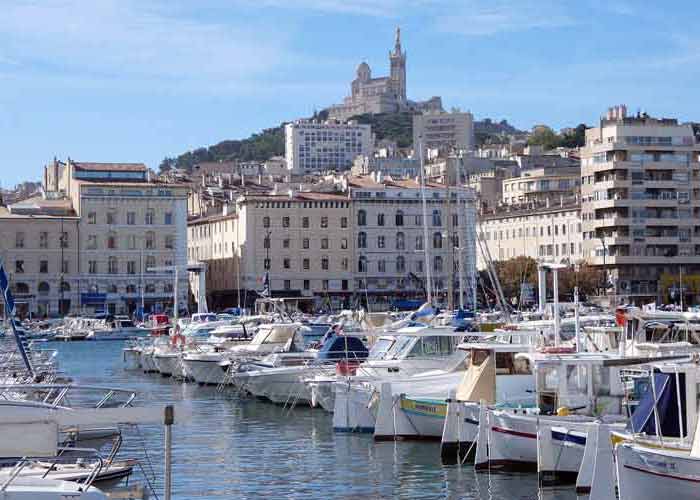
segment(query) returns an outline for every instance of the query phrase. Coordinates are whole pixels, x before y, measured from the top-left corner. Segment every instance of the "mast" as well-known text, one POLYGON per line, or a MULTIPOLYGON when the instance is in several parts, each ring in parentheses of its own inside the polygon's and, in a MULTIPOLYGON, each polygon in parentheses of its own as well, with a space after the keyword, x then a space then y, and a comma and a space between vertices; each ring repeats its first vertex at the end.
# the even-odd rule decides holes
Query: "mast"
POLYGON ((420 171, 420 187, 422 206, 423 240, 424 238, 424 259, 425 265, 426 287, 427 302, 432 304, 432 279, 430 267, 430 259, 428 247, 429 241, 427 222, 428 218, 426 194, 425 193, 425 184, 424 163, 422 141, 422 137, 420 137, 418 143, 420 171))

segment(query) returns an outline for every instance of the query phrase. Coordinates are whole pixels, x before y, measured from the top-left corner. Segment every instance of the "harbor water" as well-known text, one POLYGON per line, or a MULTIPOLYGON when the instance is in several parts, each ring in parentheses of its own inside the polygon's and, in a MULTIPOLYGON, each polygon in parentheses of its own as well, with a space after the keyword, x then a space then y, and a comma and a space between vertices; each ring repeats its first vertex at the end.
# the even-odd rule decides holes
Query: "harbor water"
MULTIPOLYGON (((413 442, 374 443, 371 435, 333 433, 331 424, 332 416, 320 410, 299 407, 290 409, 238 395, 232 391, 176 381, 156 375, 125 370, 122 359, 122 342, 93 342, 51 343, 51 347, 58 349, 61 369, 78 383, 128 388, 139 392, 139 404, 182 402, 192 410, 191 422, 173 427, 173 499, 267 498, 451 498, 504 500, 509 499, 541 499, 568 500, 576 498, 572 488, 538 491, 536 475, 508 475, 475 473, 471 467, 444 466, 440 464, 439 443, 413 442)), ((139 457, 144 468, 131 478, 132 482, 154 481, 157 494, 162 496, 163 428, 158 425, 123 429, 125 441, 121 457, 139 457)))

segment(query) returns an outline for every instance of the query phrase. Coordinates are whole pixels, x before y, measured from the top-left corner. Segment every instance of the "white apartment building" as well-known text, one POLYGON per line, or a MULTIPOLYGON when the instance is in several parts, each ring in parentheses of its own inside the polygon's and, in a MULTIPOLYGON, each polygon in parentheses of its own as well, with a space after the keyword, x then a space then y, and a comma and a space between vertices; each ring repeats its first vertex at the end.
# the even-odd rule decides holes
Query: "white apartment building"
POLYGON ((356 155, 370 155, 373 145, 371 126, 354 122, 342 123, 331 121, 321 122, 305 120, 300 120, 285 125, 285 156, 287 169, 293 174, 298 175, 329 170, 342 171, 351 169, 356 155))
MULTIPOLYGON (((353 281, 353 256, 350 201, 347 194, 301 192, 294 194, 257 194, 241 196, 236 201, 234 214, 217 217, 196 218, 189 221, 188 259, 192 263, 202 262, 207 264, 207 294, 210 307, 214 310, 237 305, 251 307, 263 289, 265 275, 268 274, 271 294, 276 297, 298 298, 308 309, 328 307, 338 308, 349 306, 354 292, 353 281)), ((192 286, 197 286, 193 278, 192 286)))
MULTIPOLYGON (((479 233, 482 240, 488 247, 488 251, 493 261, 503 261, 522 256, 530 257, 539 261, 573 264, 582 260, 582 228, 580 216, 580 208, 579 204, 565 205, 557 205, 535 209, 505 207, 493 212, 481 215, 479 219, 479 233)), ((483 270, 486 266, 484 256, 480 253, 478 257, 478 267, 483 270)))
POLYGON ((389 308, 396 299, 424 299, 428 264, 433 291, 440 302, 447 303, 450 288, 456 305, 459 299, 460 253, 463 266, 465 303, 471 305, 476 265, 475 226, 476 198, 473 190, 466 188, 448 188, 444 185, 430 184, 426 187, 428 236, 427 251, 423 226, 423 209, 420 185, 413 180, 378 179, 369 176, 348 178, 353 213, 354 273, 355 288, 370 304, 370 308, 389 308))
POLYGON ((413 118, 413 140, 414 150, 418 151, 419 143, 421 144, 424 151, 428 149, 439 149, 444 151, 459 150, 471 150, 474 146, 474 127, 472 114, 468 112, 428 112, 421 114, 416 114, 413 118))
POLYGON ((557 167, 551 168, 546 167, 522 171, 520 176, 503 180, 502 198, 503 204, 532 204, 559 203, 561 199, 569 199, 575 197, 579 194, 581 171, 579 167, 557 167))
POLYGON ((155 270, 162 267, 178 268, 178 302, 181 308, 186 307, 188 278, 186 269, 187 185, 168 184, 150 181, 146 165, 129 163, 98 163, 76 162, 69 159, 64 163, 55 160, 45 167, 44 183, 46 191, 62 195, 69 199, 79 220, 77 242, 80 253, 75 272, 79 281, 75 289, 78 293, 76 304, 71 303, 71 310, 83 312, 105 311, 118 314, 131 313, 144 306, 146 312, 162 311, 172 307, 175 285, 174 271, 155 270))
MULTIPOLYGON (((645 115, 628 117, 624 105, 609 110, 598 126, 586 131, 586 145, 581 149, 582 167, 581 191, 582 195, 583 253, 588 263, 606 268, 609 284, 608 294, 617 302, 629 301, 640 303, 655 300, 665 301, 668 290, 661 287, 660 282, 672 282, 672 286, 679 287, 682 275, 691 276, 700 274, 700 148, 690 124, 683 124, 674 119, 656 119, 645 115)), ((694 299, 690 291, 686 290, 685 304, 694 299)))

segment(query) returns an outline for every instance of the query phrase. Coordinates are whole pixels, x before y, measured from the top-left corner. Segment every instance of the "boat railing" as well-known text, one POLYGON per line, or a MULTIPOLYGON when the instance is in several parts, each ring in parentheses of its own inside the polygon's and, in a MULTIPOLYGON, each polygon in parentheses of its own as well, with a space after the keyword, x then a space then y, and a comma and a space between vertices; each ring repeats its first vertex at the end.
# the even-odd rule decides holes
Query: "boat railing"
POLYGON ((70 383, 68 384, 9 384, 0 386, 0 397, 5 397, 9 394, 13 400, 17 400, 17 393, 22 394, 28 397, 32 395, 37 395, 41 398, 40 402, 54 408, 60 407, 71 393, 80 392, 84 393, 93 392, 103 392, 98 401, 91 406, 94 408, 102 408, 119 396, 124 396, 124 400, 119 402, 116 406, 123 407, 128 407, 135 400, 137 393, 131 390, 118 388, 75 384, 70 383))

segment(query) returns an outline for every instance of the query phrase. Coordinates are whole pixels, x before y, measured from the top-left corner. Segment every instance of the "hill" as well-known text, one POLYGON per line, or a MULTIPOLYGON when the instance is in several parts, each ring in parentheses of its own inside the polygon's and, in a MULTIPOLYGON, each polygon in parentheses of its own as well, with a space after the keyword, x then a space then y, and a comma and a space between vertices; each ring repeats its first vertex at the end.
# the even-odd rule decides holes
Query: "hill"
MULTIPOLYGON (((266 129, 245 139, 226 140, 208 147, 202 147, 182 154, 176 157, 167 157, 158 165, 161 172, 175 168, 179 168, 191 171, 193 166, 199 162, 224 161, 263 161, 271 157, 284 155, 284 122, 277 127, 266 129)), ((398 113, 364 114, 350 118, 362 124, 371 124, 373 132, 378 140, 386 139, 394 141, 401 147, 410 147, 412 143, 412 113, 398 113)), ((524 133, 509 125, 506 120, 495 122, 488 118, 474 123, 477 145, 492 142, 502 142, 507 135, 524 133)), ((314 115, 313 119, 325 120, 326 116, 324 112, 314 115)))

